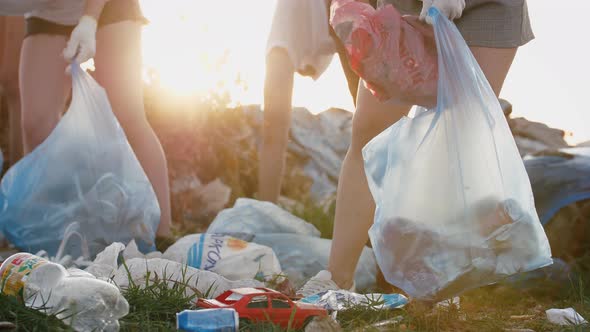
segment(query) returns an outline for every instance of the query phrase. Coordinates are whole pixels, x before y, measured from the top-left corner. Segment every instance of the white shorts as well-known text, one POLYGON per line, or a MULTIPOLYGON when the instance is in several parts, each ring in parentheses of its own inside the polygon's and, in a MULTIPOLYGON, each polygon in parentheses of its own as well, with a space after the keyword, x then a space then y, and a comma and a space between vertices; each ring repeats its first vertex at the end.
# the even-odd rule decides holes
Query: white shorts
POLYGON ((332 39, 329 33, 329 18, 325 0, 277 0, 271 29, 267 44, 266 55, 274 48, 281 48, 285 49, 298 72, 307 72, 312 69, 308 75, 315 79, 319 78, 329 65, 336 50, 332 39))

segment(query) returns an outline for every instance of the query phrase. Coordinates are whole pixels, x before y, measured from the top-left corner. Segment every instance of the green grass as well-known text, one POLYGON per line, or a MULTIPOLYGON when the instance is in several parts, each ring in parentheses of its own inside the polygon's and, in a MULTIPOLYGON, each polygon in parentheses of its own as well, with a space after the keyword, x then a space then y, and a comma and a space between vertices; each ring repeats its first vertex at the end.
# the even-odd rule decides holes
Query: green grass
MULTIPOLYGON (((523 291, 502 284, 473 290, 461 296, 460 308, 452 306, 448 308, 433 307, 414 301, 402 309, 394 310, 380 310, 358 307, 338 313, 337 318, 344 331, 504 331, 504 329, 531 329, 538 332, 545 331, 590 331, 590 326, 580 327, 560 327, 549 323, 545 317, 545 309, 573 307, 586 319, 590 318, 590 283, 586 276, 573 282, 566 288, 542 282, 523 291), (389 325, 380 329, 372 325, 385 321, 391 321, 389 325)), ((176 312, 192 308, 195 297, 184 295, 188 284, 181 282, 169 287, 164 277, 148 283, 146 288, 133 284, 122 293, 130 303, 130 312, 121 322, 121 331, 175 331, 176 312)), ((5 296, 0 296, 0 321, 10 321, 16 323, 20 331, 65 331, 69 330, 57 319, 27 308, 13 299, 5 296)), ((284 331, 279 326, 268 324, 252 324, 242 327, 240 331, 284 331)))
POLYGON ((45 314, 40 311, 28 308, 16 300, 16 298, 0 294, 0 322, 5 321, 12 322, 17 327, 17 331, 29 332, 72 331, 67 326, 54 316, 50 316, 45 314))
POLYGON ((302 208, 291 211, 294 215, 314 225, 321 233, 321 237, 331 239, 332 237, 333 223, 335 212, 335 201, 331 202, 328 206, 324 207, 316 205, 311 199, 307 199, 302 202, 302 208))
MULTIPOLYGON (((577 260, 575 269, 578 277, 567 284, 560 285, 546 282, 527 282, 527 288, 516 288, 508 284, 500 284, 481 288, 467 292, 461 296, 460 307, 440 308, 413 301, 404 308, 395 310, 380 310, 358 307, 338 313, 337 320, 344 331, 503 331, 511 329, 530 329, 537 332, 562 331, 590 331, 590 326, 566 327, 559 327, 548 322, 545 315, 546 309, 572 307, 586 319, 590 320, 590 254, 577 260), (385 321, 391 323, 380 328, 374 325, 385 321)), ((147 275, 144 287, 131 282, 129 287, 122 292, 130 306, 130 313, 120 321, 122 331, 175 331, 176 313, 186 309, 193 309, 196 296, 208 297, 209 289, 204 294, 186 295, 190 280, 184 280, 170 284, 166 275, 158 277, 147 275)), ((14 322, 18 327, 17 331, 70 331, 59 319, 25 307, 12 298, 0 295, 0 321, 14 322)), ((327 209, 305 202, 302 211, 295 211, 296 215, 313 223, 321 231, 323 238, 331 235, 333 215, 333 206, 327 209)), ((256 331, 273 332, 284 331, 279 326, 267 323, 242 326, 240 331, 256 331)))

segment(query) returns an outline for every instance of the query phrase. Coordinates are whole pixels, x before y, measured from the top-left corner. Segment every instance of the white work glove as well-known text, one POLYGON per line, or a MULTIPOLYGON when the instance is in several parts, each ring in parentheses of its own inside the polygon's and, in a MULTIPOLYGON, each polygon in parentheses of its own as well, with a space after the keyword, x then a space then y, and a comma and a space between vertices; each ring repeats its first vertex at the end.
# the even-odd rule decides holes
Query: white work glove
POLYGON ((460 17, 465 7, 465 0, 420 0, 424 3, 420 15, 420 20, 425 21, 429 24, 433 24, 431 17, 428 16, 428 11, 431 7, 435 7, 439 10, 441 14, 445 16, 452 21, 460 17))
POLYGON ((96 39, 97 23, 96 19, 90 16, 82 16, 80 19, 78 24, 72 32, 66 47, 63 52, 64 58, 69 62, 75 61, 79 64, 85 62, 94 56, 96 51, 96 39))

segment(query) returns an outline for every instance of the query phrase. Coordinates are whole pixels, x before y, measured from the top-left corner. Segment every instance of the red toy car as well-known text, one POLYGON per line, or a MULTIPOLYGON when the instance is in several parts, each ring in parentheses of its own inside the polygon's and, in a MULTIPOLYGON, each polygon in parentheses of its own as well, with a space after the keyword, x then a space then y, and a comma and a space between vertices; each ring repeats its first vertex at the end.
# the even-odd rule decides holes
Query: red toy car
POLYGON ((287 328, 291 320, 291 328, 297 329, 305 327, 315 317, 327 317, 327 311, 320 307, 312 305, 294 302, 284 295, 276 291, 265 288, 239 288, 224 292, 215 299, 210 300, 206 299, 198 299, 197 303, 197 307, 202 308, 232 308, 236 310, 240 318, 240 323, 271 321, 276 324, 282 327, 287 328))

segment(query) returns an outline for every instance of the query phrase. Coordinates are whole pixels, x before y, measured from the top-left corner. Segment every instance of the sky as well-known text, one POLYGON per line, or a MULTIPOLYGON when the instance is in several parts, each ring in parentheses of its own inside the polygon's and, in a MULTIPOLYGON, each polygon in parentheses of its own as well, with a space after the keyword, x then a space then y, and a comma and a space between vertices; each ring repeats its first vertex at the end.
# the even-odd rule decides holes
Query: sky
MULTIPOLYGON (((141 0, 143 12, 151 22, 143 31, 144 65, 159 72, 162 83, 180 94, 197 91, 205 93, 217 89, 227 89, 235 103, 248 104, 262 104, 265 64, 265 47, 276 0, 225 0, 221 1, 177 0, 141 0), (241 85, 235 84, 236 80, 244 82, 247 90, 241 85)), ((513 114, 574 133, 567 139, 572 143, 590 140, 590 107, 585 98, 590 95, 590 46, 583 32, 590 31, 585 20, 590 9, 590 0, 573 0, 568 3, 568 12, 556 12, 555 1, 543 0, 532 0, 527 2, 536 39, 520 48, 505 83, 501 96, 513 104, 513 114)), ((318 81, 296 76, 293 100, 294 106, 305 106, 313 112, 319 112, 331 107, 338 107, 353 111, 353 105, 337 55, 329 67, 318 81)))

